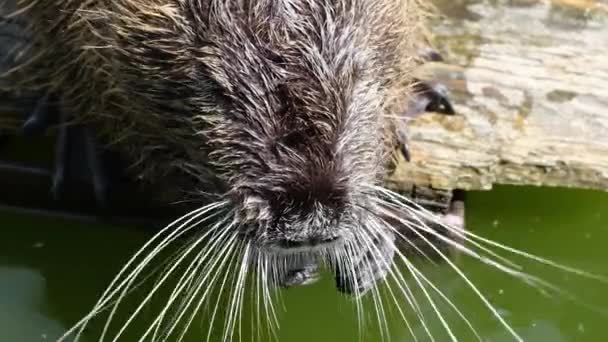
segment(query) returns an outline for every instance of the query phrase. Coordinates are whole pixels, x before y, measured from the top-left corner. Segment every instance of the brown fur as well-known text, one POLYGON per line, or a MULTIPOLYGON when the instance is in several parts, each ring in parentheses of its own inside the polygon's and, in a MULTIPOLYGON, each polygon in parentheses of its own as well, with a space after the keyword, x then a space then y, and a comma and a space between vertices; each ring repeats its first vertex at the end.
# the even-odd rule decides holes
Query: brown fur
POLYGON ((250 247, 285 278, 282 283, 301 283, 313 278, 319 255, 333 265, 338 289, 346 293, 363 294, 387 275, 394 255, 395 232, 407 210, 392 215, 394 223, 384 219, 391 210, 379 187, 388 170, 396 141, 393 134, 407 108, 419 49, 424 42, 427 7, 421 0, 19 0, 14 17, 27 24, 28 48, 17 51, 15 68, 4 79, 14 91, 28 93, 39 90, 58 96, 62 112, 97 129, 101 139, 126 155, 133 164, 133 176, 153 182, 169 182, 169 188, 191 193, 199 201, 227 204, 226 217, 210 230, 231 233, 248 256, 250 247))
MULTIPOLYGON (((18 10, 11 16, 24 18, 34 39, 28 52, 20 51, 22 58, 11 75, 14 87, 20 90, 42 89, 61 93, 66 105, 78 118, 94 121, 106 129, 106 135, 112 143, 119 139, 127 149, 152 153, 150 146, 158 145, 168 149, 170 141, 192 145, 191 132, 159 135, 158 131, 165 131, 168 123, 174 120, 174 112, 155 102, 157 96, 146 87, 167 93, 173 85, 180 90, 188 90, 188 100, 206 95, 194 93, 190 86, 182 81, 194 79, 197 69, 196 61, 206 64, 206 48, 212 54, 211 47, 195 42, 191 24, 186 23, 189 19, 182 6, 192 1, 162 0, 140 1, 136 0, 96 1, 63 0, 59 1, 16 0, 18 10), (162 56, 165 60, 171 60, 170 65, 153 61, 153 55, 162 56), (127 148, 139 144, 142 148, 127 148)), ((404 105, 415 53, 422 37, 428 6, 412 0, 372 0, 367 8, 381 13, 369 27, 377 36, 375 41, 368 41, 367 44, 380 44, 383 40, 387 47, 398 46, 399 58, 385 77, 386 87, 390 97, 385 105, 395 113, 399 113, 404 105), (392 10, 393 6, 402 7, 399 12, 392 10)), ((263 42, 275 33, 272 24, 264 25, 264 14, 260 13, 257 42, 263 42)), ((275 55, 282 52, 280 37, 276 37, 275 55)), ((175 98, 185 100, 183 94, 175 91, 175 98)), ((212 109, 199 111, 205 114, 212 109)))
POLYGON ((27 23, 26 31, 32 38, 27 50, 20 50, 16 66, 7 76, 12 87, 20 91, 43 90, 59 95, 63 111, 98 128, 102 139, 126 154, 133 163, 134 176, 152 181, 168 179, 184 190, 231 198, 240 207, 242 223, 255 222, 267 227, 277 225, 277 220, 299 220, 325 227, 334 224, 334 214, 354 204, 364 205, 361 184, 375 184, 381 181, 394 144, 391 133, 407 103, 416 53, 422 39, 427 7, 418 0, 311 0, 305 1, 249 0, 114 0, 17 0, 17 11, 11 16, 27 23), (303 212, 317 211, 318 215, 302 217, 303 212))

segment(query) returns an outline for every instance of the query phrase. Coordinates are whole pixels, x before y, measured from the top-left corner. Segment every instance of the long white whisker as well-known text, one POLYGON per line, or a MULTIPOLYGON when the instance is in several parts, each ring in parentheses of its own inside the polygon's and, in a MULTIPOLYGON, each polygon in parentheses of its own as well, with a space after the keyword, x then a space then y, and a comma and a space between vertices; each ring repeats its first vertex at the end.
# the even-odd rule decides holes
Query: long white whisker
MULTIPOLYGON (((426 226, 423 222, 423 217, 435 223, 442 223, 441 218, 437 217, 432 218, 424 216, 424 215, 403 203, 393 199, 396 202, 387 202, 381 199, 376 199, 380 205, 390 206, 395 209, 405 210, 408 216, 412 217, 417 221, 421 223, 419 226, 423 231, 431 233, 436 233, 436 230, 426 226)), ((504 257, 474 241, 467 240, 470 244, 491 256, 504 263, 513 269, 519 270, 523 269, 523 267, 509 259, 504 257)), ((441 235, 435 235, 443 241, 448 243, 458 250, 464 252, 469 251, 463 244, 445 236, 441 235)), ((480 259, 485 257, 478 256, 480 259)), ((404 241, 406 238, 404 235, 404 241)))
POLYGON ((275 310, 269 290, 268 283, 268 270, 270 266, 269 263, 269 258, 267 255, 264 259, 263 270, 263 279, 266 279, 264 290, 265 300, 265 304, 267 313, 270 313, 271 322, 275 325, 272 330, 275 336, 277 336, 276 333, 279 327, 278 317, 275 310))
MULTIPOLYGON (((482 262, 495 267, 503 271, 512 275, 518 275, 529 280, 534 277, 517 270, 522 268, 518 265, 516 270, 508 266, 500 263, 494 260, 488 258, 466 247, 462 244, 439 233, 435 230, 427 226, 422 219, 412 213, 408 213, 417 223, 411 221, 407 221, 403 218, 399 218, 393 213, 386 212, 385 215, 393 217, 397 219, 410 230, 415 229, 428 233, 464 253, 482 262)), ((398 204, 384 203, 382 204, 397 207, 398 204)), ((410 240, 402 234, 399 234, 403 240, 410 240)), ((486 251, 483 248, 482 251, 486 251)))
POLYGON ((262 284, 261 283, 261 273, 260 268, 261 260, 260 262, 261 257, 259 253, 257 253, 256 258, 256 276, 255 297, 256 307, 255 311, 256 315, 256 319, 258 330, 252 322, 252 329, 256 330, 258 340, 255 341, 261 341, 261 330, 263 330, 258 327, 261 327, 261 312, 260 293, 262 284))
MULTIPOLYGON (((235 261, 239 254, 234 251, 240 251, 242 247, 243 243, 237 240, 238 233, 234 232, 229 239, 229 243, 216 255, 216 259, 205 273, 205 277, 199 281, 199 285, 193 295, 192 295, 185 308, 186 309, 190 306, 192 301, 202 289, 204 285, 206 288, 204 292, 200 297, 186 326, 179 338, 178 341, 182 341, 186 333, 209 294, 215 289, 214 286, 224 265, 229 265, 235 261), (204 282, 215 268, 214 275, 209 283, 204 282), (223 255, 220 265, 216 268, 217 263, 223 255), (229 264, 225 264, 227 260, 229 264)), ((210 334, 214 322, 216 311, 213 311, 213 318, 210 323, 210 328, 209 332, 210 334)), ((219 304, 222 295, 219 295, 214 310, 215 310, 219 304)), ((225 284, 222 284, 222 289, 223 287, 225 284)), ((225 277, 223 281, 227 279, 225 277)))
MULTIPOLYGON (((359 288, 358 280, 357 279, 355 269, 356 265, 353 259, 354 255, 353 249, 357 249, 353 246, 351 241, 348 244, 344 246, 344 254, 346 257, 345 262, 348 267, 344 267, 344 271, 349 273, 349 276, 347 278, 351 283, 351 287, 355 289, 359 288)), ((362 300, 358 293, 355 293, 355 300, 360 337, 361 339, 364 330, 365 324, 365 320, 362 300)))
MULTIPOLYGON (((381 330, 381 336, 382 340, 390 339, 390 335, 385 314, 385 311, 381 296, 378 291, 378 287, 376 286, 371 287, 372 293, 372 297, 374 304, 379 326, 381 330)), ((380 267, 378 262, 377 255, 371 250, 370 245, 374 243, 371 241, 366 241, 365 238, 370 238, 364 231, 360 229, 356 239, 362 247, 366 245, 369 248, 362 248, 362 250, 369 250, 376 265, 380 267)), ((367 257, 363 256, 362 258, 367 268, 371 273, 372 267, 369 262, 367 257)))
POLYGON ((239 334, 241 334, 240 326, 242 306, 242 296, 245 289, 246 280, 248 273, 251 244, 247 244, 245 248, 244 254, 242 258, 241 265, 240 269, 238 271, 239 276, 236 284, 236 288, 234 300, 234 305, 231 305, 231 309, 230 316, 231 322, 229 328, 230 334, 230 338, 225 341, 232 341, 236 323, 235 320, 238 319, 239 325, 239 334))
POLYGON ((243 257, 240 262, 235 269, 236 280, 232 287, 230 302, 230 304, 227 319, 224 325, 224 331, 222 341, 226 342, 230 337, 230 341, 232 338, 232 334, 233 328, 232 323, 234 319, 238 294, 240 291, 239 285, 240 285, 243 275, 240 271, 243 267, 245 260, 243 257))
MULTIPOLYGON (((497 319, 507 330, 514 337, 519 341, 524 341, 502 317, 486 298, 479 290, 453 262, 431 242, 422 234, 416 229, 411 228, 404 220, 394 215, 387 211, 385 214, 394 218, 401 222, 413 232, 419 236, 423 240, 443 259, 449 264, 451 268, 458 273, 458 274, 468 285, 482 301, 484 304, 492 313, 497 319)), ((393 231, 401 237, 401 233, 396 230, 397 229, 392 228, 393 231)))
MULTIPOLYGON (((372 238, 365 230, 361 229, 362 241, 366 244, 366 248, 374 251, 373 255, 376 263, 378 264, 382 263, 388 270, 388 271, 394 278, 394 274, 392 268, 388 261, 381 257, 380 258, 376 257, 381 254, 376 245, 372 242, 372 238)), ((408 320, 405 316, 399 304, 389 283, 386 282, 388 290, 396 306, 410 333, 416 342, 418 340, 408 320)), ((385 238, 381 231, 375 232, 383 238, 385 238)), ((406 295, 406 299, 412 306, 409 296, 406 295)), ((386 240, 387 243, 391 243, 387 238, 386 240)))
POLYGON ((477 240, 498 248, 527 258, 552 267, 563 270, 563 271, 603 282, 608 284, 608 277, 598 275, 587 272, 552 261, 530 253, 513 248, 482 237, 469 231, 442 222, 431 212, 404 196, 397 193, 381 187, 373 187, 378 191, 382 192, 390 197, 400 199, 405 202, 414 206, 430 218, 435 220, 445 228, 458 233, 466 235, 477 240))
POLYGON ((436 286, 425 276, 417 269, 413 267, 413 271, 417 273, 440 297, 452 308, 465 323, 474 334, 479 341, 483 341, 483 340, 473 325, 469 320, 455 304, 436 286))
MULTIPOLYGON (((222 293, 220 292, 217 297, 218 297, 215 303, 214 308, 211 319, 209 323, 209 330, 207 334, 206 342, 210 341, 211 335, 215 321, 220 302, 222 298, 221 295, 222 293)), ((218 289, 224 289, 228 281, 229 276, 232 277, 234 276, 234 272, 228 272, 228 270, 232 268, 228 265, 228 269, 225 273, 221 283, 218 289)), ((233 263, 236 259, 237 261, 238 253, 234 253, 234 249, 232 247, 229 254, 232 256, 230 257, 229 265, 233 263)), ((202 305, 203 301, 205 295, 201 299, 197 305, 197 310, 202 305)), ((235 246, 237 246, 237 250, 241 249, 244 243, 239 243, 235 246)), ((239 263, 234 263, 234 268, 235 270, 239 263)), ((219 270, 216 271, 216 275, 219 274, 219 270)))
MULTIPOLYGON (((557 292, 564 292, 556 286, 530 274, 517 270, 481 255, 474 251, 453 240, 448 238, 429 227, 418 217, 414 216, 413 218, 419 223, 407 221, 399 217, 400 222, 410 230, 416 229, 426 232, 456 248, 467 255, 476 259, 483 263, 496 268, 510 275, 520 279, 532 286, 540 290, 544 293, 544 290, 539 287, 542 286, 549 288, 557 292)), ((400 233, 399 234, 402 239, 406 239, 406 237, 400 233)), ((390 214, 395 218, 394 214, 390 214)))
MULTIPOLYGON (((482 338, 472 324, 468 319, 454 303, 423 274, 416 268, 410 269, 410 273, 412 270, 416 272, 438 295, 456 312, 470 329, 474 333, 478 340, 482 341, 482 338)), ((402 260, 406 259, 405 255, 397 248, 395 248, 395 252, 402 260)), ((378 232, 377 234, 384 238, 387 242, 391 242, 384 235, 378 232)), ((379 228, 372 225, 370 228, 377 230, 381 228, 379 228)), ((389 225, 386 222, 382 220, 387 226, 389 225)))
MULTIPOLYGON (((105 302, 117 294, 120 289, 124 288, 118 299, 115 303, 112 311, 110 314, 105 328, 100 339, 102 340, 106 332, 112 318, 122 298, 124 297, 131 285, 135 280, 137 276, 150 261, 163 249, 177 238, 193 228, 193 225, 187 225, 207 212, 202 211, 196 214, 181 225, 155 247, 138 265, 112 292, 107 295, 105 302)), ((216 213, 199 220, 203 221, 211 218, 217 214, 216 213)), ((98 305, 103 305, 104 303, 103 295, 98 305)))
POLYGON ((166 241, 179 233, 184 234, 183 227, 193 220, 203 215, 212 210, 218 209, 227 204, 227 202, 221 202, 213 203, 188 213, 170 223, 144 244, 131 258, 123 267, 108 286, 92 310, 71 328, 64 333, 58 340, 57 342, 62 342, 69 336, 78 329, 77 335, 75 340, 78 340, 86 327, 88 321, 98 313, 100 309, 107 303, 106 297, 111 298, 116 291, 112 292, 112 289, 122 276, 129 268, 134 261, 151 245, 158 239, 180 222, 189 218, 191 218, 179 227, 162 241, 166 241))
POLYGON ((214 289, 215 284, 219 276, 220 272, 228 261, 228 265, 232 262, 237 254, 234 251, 236 246, 240 246, 237 242, 237 234, 233 232, 232 234, 228 236, 228 240, 210 261, 210 265, 206 266, 202 276, 198 279, 197 283, 198 285, 194 287, 192 292, 185 297, 189 299, 183 303, 179 316, 174 321, 174 323, 169 330, 169 335, 177 326, 177 324, 185 314, 192 303, 204 286, 206 288, 192 312, 182 332, 176 341, 182 341, 184 337, 201 307, 207 297, 214 289), (207 280, 211 275, 212 273, 213 275, 208 283, 207 280))
POLYGON ((181 263, 190 253, 198 247, 200 243, 204 241, 207 236, 215 231, 219 225, 212 227, 216 229, 210 229, 206 232, 191 245, 186 251, 182 257, 174 264, 170 270, 166 275, 162 277, 158 284, 150 291, 146 297, 142 302, 132 314, 127 321, 121 328, 115 337, 113 341, 117 341, 136 316, 143 308, 152 297, 156 293, 160 287, 167 279, 170 275, 181 263))
MULTIPOLYGON (((454 335, 449 325, 445 320, 443 316, 437 308, 434 301, 430 296, 425 286, 421 283, 416 274, 411 270, 416 268, 404 257, 402 260, 406 265, 411 274, 418 285, 420 287, 440 320, 440 321, 450 336, 453 342, 458 340, 454 335)), ((369 237, 369 235, 365 231, 361 231, 362 235, 369 237)), ((369 241, 368 244, 369 248, 373 242, 369 241)), ((383 235, 381 232, 379 235, 383 235)))
MULTIPOLYGON (((433 264, 436 264, 434 260, 419 247, 413 242, 406 238, 402 239, 412 248, 425 259, 429 262, 433 264)), ((373 211, 363 206, 361 206, 357 207, 363 210, 373 216, 377 219, 380 219, 385 225, 390 226, 390 224, 380 217, 373 211)), ((375 199, 375 201, 380 203, 382 204, 386 204, 379 199, 375 199)), ((398 208, 401 209, 403 208, 398 208)))
MULTIPOLYGON (((116 289, 117 292, 121 287, 124 287, 109 316, 104 327, 100 340, 103 340, 108 331, 111 322, 121 301, 125 296, 128 290, 137 277, 149 262, 163 249, 170 243, 176 239, 179 235, 177 235, 169 241, 164 241, 155 249, 144 258, 144 259, 121 284, 116 289)), ((163 276, 160 277, 158 282, 155 283, 155 288, 159 288, 162 284, 181 262, 184 258, 180 257, 169 269, 165 271, 163 276)), ((219 214, 219 212, 212 215, 205 217, 190 225, 184 230, 184 233, 198 226, 198 225, 219 214)), ((211 228, 204 236, 195 241, 199 241, 214 231, 211 228)), ((185 224, 189 223, 197 218, 196 216, 189 220, 181 226, 186 228, 185 224)))
MULTIPOLYGON (((174 289, 170 295, 165 309, 160 313, 155 321, 156 327, 152 336, 152 341, 156 341, 158 335, 166 312, 177 296, 187 288, 192 292, 191 288, 194 286, 195 276, 201 267, 204 260, 202 256, 205 252, 205 248, 201 248, 201 252, 198 253, 185 271, 176 284, 174 289)), ((171 266, 185 253, 192 242, 190 242, 185 244, 180 250, 179 255, 172 259, 166 269, 157 280, 156 285, 157 285, 161 278, 169 271, 171 266)), ((145 333, 142 339, 147 335, 145 333)), ((218 237, 210 237, 212 239, 218 237)), ((188 298, 188 294, 184 297, 188 298)), ((197 236, 193 241, 196 241, 197 236)), ((183 308, 183 302, 181 306, 183 308)))
MULTIPOLYGON (((407 282, 403 277, 402 273, 393 271, 392 267, 388 269, 391 276, 396 282, 398 287, 408 303, 414 310, 420 321, 426 333, 431 340, 434 341, 434 338, 429 329, 426 323, 426 318, 425 320, 424 314, 417 301, 407 282)), ((389 244, 391 240, 387 239, 373 224, 368 227, 374 230, 388 242, 389 244)), ((395 245, 395 252, 400 253, 399 249, 395 245)), ((414 336, 415 340, 417 338, 414 336)))
MULTIPOLYGON (((211 237, 211 243, 207 246, 203 247, 199 253, 195 256, 178 283, 179 285, 171 293, 164 309, 159 314, 153 324, 154 325, 160 326, 165 316, 171 305, 183 291, 188 282, 183 282, 184 279, 189 280, 195 277, 196 271, 200 266, 216 249, 220 244, 222 242, 226 242, 223 249, 215 255, 221 255, 233 240, 225 239, 233 226, 233 223, 226 227, 222 227, 223 223, 227 221, 227 217, 215 224, 209 231, 215 233, 219 232, 216 237, 211 237)), ((183 313, 175 318, 172 328, 164 335, 169 336, 180 320, 187 307, 187 306, 179 311, 183 313)), ((143 341, 151 331, 152 325, 144 334, 139 341, 143 341)), ((202 283, 209 276, 209 272, 207 272, 201 281, 202 283)), ((190 293, 186 298, 194 298, 195 294, 190 293)), ((189 250, 187 249, 184 253, 185 253, 189 250)), ((214 263, 212 267, 216 264, 214 263)))
POLYGON ((405 258, 401 259, 406 265, 406 266, 412 275, 414 279, 420 288, 423 292, 429 303, 437 315, 441 323, 448 333, 452 341, 459 341, 453 333, 449 325, 445 320, 443 316, 440 311, 437 307, 434 301, 431 297, 423 284, 418 277, 418 271, 414 265, 405 258))

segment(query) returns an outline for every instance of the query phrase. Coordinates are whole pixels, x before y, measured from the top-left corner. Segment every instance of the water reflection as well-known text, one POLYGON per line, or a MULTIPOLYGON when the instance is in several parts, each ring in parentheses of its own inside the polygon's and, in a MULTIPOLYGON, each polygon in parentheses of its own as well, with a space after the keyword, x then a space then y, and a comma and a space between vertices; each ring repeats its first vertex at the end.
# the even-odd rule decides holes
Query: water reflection
POLYGON ((0 341, 52 341, 58 338, 65 330, 65 326, 55 319, 47 310, 47 300, 48 296, 44 277, 38 271, 27 268, 0 266, 0 341))
MULTIPOLYGON (((121 227, 83 226, 3 215, 4 228, 0 248, 0 341, 15 342, 41 341, 44 334, 50 340, 84 315, 130 254, 149 237, 146 233, 121 227)), ((470 195, 468 222, 470 230, 519 249, 528 250, 556 261, 597 273, 605 272, 605 261, 608 256, 604 241, 608 240, 608 194, 582 191, 550 189, 503 188, 490 193, 479 193, 470 195)), ((583 305, 582 301, 568 301, 564 296, 546 297, 521 282, 470 259, 460 258, 457 263, 519 334, 531 341, 601 341, 606 332, 605 322, 608 316, 583 305)), ((281 328, 278 336, 280 341, 338 341, 351 342, 357 340, 357 319, 352 301, 336 294, 332 277, 327 274, 323 281, 313 287, 284 290, 277 306, 281 328)), ((507 331, 500 325, 466 283, 445 264, 432 265, 418 260, 414 265, 460 309, 485 341, 514 341, 507 331)), ((586 280, 516 258, 529 272, 547 279, 578 296, 587 303, 601 309, 608 306, 605 284, 586 280)), ((437 314, 411 276, 406 276, 426 322, 426 329, 401 295, 397 297, 414 332, 420 341, 428 341, 427 328, 437 341, 449 341, 449 335, 437 314)), ((475 335, 456 311, 432 290, 428 290, 439 311, 454 334, 462 341, 475 341, 475 335)), ((391 341, 411 341, 410 333, 388 292, 383 286, 384 302, 391 341)), ((365 341, 377 341, 381 339, 371 298, 366 299, 365 341)), ((125 336, 125 341, 137 340, 158 311, 145 310, 142 317, 125 336)), ((253 311, 250 305, 243 310, 243 340, 250 340, 258 335, 259 327, 249 328, 253 311)), ((197 319, 185 341, 198 341, 207 335, 208 328, 205 322, 197 319)), ((126 319, 137 303, 137 296, 120 311, 119 321, 126 319)), ((87 334, 89 342, 97 339, 93 329, 87 334)), ((222 341, 219 332, 215 332, 213 341, 222 341)), ((154 304, 158 310, 164 303, 160 300, 154 304)), ((264 332, 262 341, 270 341, 264 332)))

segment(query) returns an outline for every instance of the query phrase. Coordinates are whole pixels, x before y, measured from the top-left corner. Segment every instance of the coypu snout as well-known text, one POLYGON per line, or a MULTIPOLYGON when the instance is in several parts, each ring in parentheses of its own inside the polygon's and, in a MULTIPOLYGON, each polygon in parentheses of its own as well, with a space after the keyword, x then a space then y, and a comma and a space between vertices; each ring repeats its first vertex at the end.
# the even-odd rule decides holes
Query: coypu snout
POLYGON ((352 224, 356 201, 353 196, 356 191, 341 159, 338 153, 329 151, 329 146, 320 139, 313 142, 314 137, 308 135, 309 144, 304 148, 299 150, 291 149, 280 156, 269 152, 268 158, 263 158, 267 165, 255 167, 260 177, 251 180, 238 189, 235 205, 239 210, 239 222, 245 223, 244 228, 246 237, 263 250, 279 250, 283 252, 298 251, 308 251, 333 245, 343 241, 348 233, 348 226, 352 224), (319 153, 318 149, 324 145, 328 151, 319 153), (318 151, 307 151, 312 146, 318 151))

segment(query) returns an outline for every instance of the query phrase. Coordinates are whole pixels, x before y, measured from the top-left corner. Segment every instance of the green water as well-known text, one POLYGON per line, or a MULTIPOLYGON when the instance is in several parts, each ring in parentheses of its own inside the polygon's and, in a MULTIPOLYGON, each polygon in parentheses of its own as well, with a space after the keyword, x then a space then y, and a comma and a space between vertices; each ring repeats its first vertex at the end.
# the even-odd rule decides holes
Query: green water
MULTIPOLYGON (((150 233, 119 227, 74 224, 1 213, 2 233, 0 240, 0 342, 23 342, 53 340, 84 315, 129 256, 150 237, 150 233)), ((504 244, 591 272, 607 274, 608 247, 608 193, 555 189, 543 189, 503 187, 488 193, 472 193, 469 198, 467 217, 469 230, 504 244)), ((575 276, 520 258, 516 259, 530 272, 551 282, 580 297, 576 302, 563 296, 545 297, 534 289, 472 259, 460 258, 457 263, 517 332, 528 341, 605 341, 608 337, 608 315, 594 310, 608 306, 608 284, 575 276)), ((282 294, 282 304, 278 309, 280 325, 279 340, 292 342, 303 341, 358 341, 357 322, 352 303, 336 293, 328 276, 323 281, 310 287, 285 290, 282 294)), ((422 263, 417 266, 468 318, 485 341, 514 341, 504 328, 496 321, 471 290, 446 263, 422 263)), ((462 341, 475 341, 474 336, 456 313, 436 296, 432 296, 454 334, 462 341)), ((428 326, 436 341, 449 341, 449 337, 420 290, 414 290, 428 326)), ((391 341, 414 341, 394 306, 385 301, 385 310, 394 313, 387 318, 391 341)), ((380 331, 373 326, 374 310, 367 305, 368 327, 364 341, 381 341, 380 331)), ((401 303, 419 341, 430 340, 405 303, 401 303)), ((203 322, 196 322, 187 341, 200 341, 206 334, 203 322)), ((243 336, 256 336, 244 325, 243 336)), ((142 325, 136 325, 133 333, 140 332, 142 325)), ((249 320, 250 315, 245 308, 243 315, 249 320)), ((87 342, 96 340, 94 336, 87 336, 87 342)), ((118 313, 124 319, 128 311, 118 313)), ((137 340, 132 337, 125 341, 137 340)))
MULTIPOLYGON (((151 237, 151 233, 130 228, 82 224, 20 216, 0 212, 0 342, 53 341, 86 314, 111 280, 133 253, 151 237)), ((503 244, 590 272, 608 275, 608 193, 575 190, 501 187, 491 192, 470 194, 467 209, 467 229, 503 244)), ((522 282, 470 258, 460 258, 455 261, 515 331, 527 341, 599 341, 608 341, 608 315, 600 310, 608 306, 608 284, 568 274, 555 268, 541 267, 537 262, 513 257, 530 273, 548 280, 580 298, 569 301, 566 294, 548 297, 522 282)), ((448 37, 443 39, 450 62, 465 65, 478 53, 478 44, 519 35, 514 28, 529 27, 530 37, 543 36, 537 41, 545 43, 545 34, 557 30, 560 36, 572 31, 593 47, 606 41, 604 22, 571 9, 545 5, 543 1, 436 0, 446 16, 446 22, 436 29, 448 37), (460 33, 464 37, 466 44, 459 40, 460 33)), ((336 293, 332 277, 326 277, 314 286, 283 291, 278 314, 280 323, 279 342, 325 341, 350 342, 359 341, 357 321, 352 302, 336 293)), ((484 341, 515 341, 463 280, 446 264, 417 263, 416 265, 467 317, 484 341)), ((436 342, 450 341, 449 335, 421 289, 405 274, 419 303, 428 329, 436 342)), ((470 329, 445 302, 429 289, 430 295, 454 335, 464 342, 476 340, 470 329)), ((389 342, 415 341, 385 290, 384 307, 389 314, 385 321, 390 333, 389 342)), ((397 297, 418 341, 431 341, 424 327, 404 301, 397 297)), ((368 297, 365 335, 362 341, 380 342, 382 338, 374 324, 375 313, 368 297)), ((145 311, 123 341, 136 341, 148 323, 154 319, 154 311, 145 311)), ((185 342, 205 340, 207 333, 205 322, 196 321, 185 342)), ((242 334, 245 342, 258 334, 245 325, 242 334)), ((133 306, 126 306, 115 318, 125 320, 133 306)), ((94 331, 85 335, 84 341, 97 341, 94 331)), ((246 320, 251 316, 247 306, 243 314, 246 320)), ((163 305, 158 298, 154 304, 163 305)))

